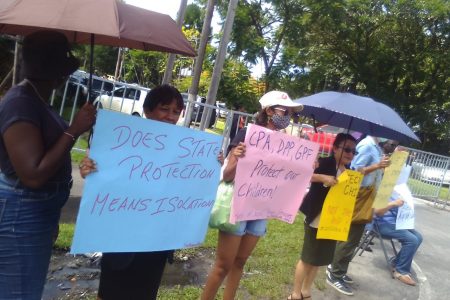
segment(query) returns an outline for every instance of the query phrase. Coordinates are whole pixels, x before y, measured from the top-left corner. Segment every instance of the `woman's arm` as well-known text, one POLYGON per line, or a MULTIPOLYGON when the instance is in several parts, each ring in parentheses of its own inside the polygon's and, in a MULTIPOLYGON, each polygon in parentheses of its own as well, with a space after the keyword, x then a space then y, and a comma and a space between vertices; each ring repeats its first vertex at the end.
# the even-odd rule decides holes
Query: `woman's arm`
POLYGON ((63 133, 51 148, 45 151, 44 143, 41 131, 38 127, 28 122, 14 122, 3 134, 3 138, 6 150, 16 173, 22 183, 26 186, 32 188, 38 188, 45 184, 58 170, 62 166, 63 158, 71 149, 75 141, 71 136, 77 137, 91 127, 95 120, 95 107, 91 104, 83 106, 71 125, 66 131, 68 134, 63 133))
POLYGON ((240 142, 237 146, 232 148, 228 155, 228 162, 223 172, 223 180, 227 182, 230 182, 234 180, 236 172, 237 162, 238 164, 238 159, 245 156, 246 147, 244 143, 240 142))
POLYGON ((318 174, 314 173, 311 178, 311 182, 321 182, 328 187, 335 185, 338 182, 336 178, 333 176, 322 174, 318 174))
POLYGON ((375 208, 374 211, 377 216, 382 216, 389 210, 393 208, 402 206, 404 203, 404 201, 400 198, 393 201, 389 202, 387 206, 383 208, 375 208))

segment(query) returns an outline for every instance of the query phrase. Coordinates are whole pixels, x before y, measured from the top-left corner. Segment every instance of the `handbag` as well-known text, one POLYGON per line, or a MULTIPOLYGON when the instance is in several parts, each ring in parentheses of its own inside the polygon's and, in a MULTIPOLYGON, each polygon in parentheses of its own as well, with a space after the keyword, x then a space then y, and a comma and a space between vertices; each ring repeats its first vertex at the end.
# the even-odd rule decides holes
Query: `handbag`
POLYGON ((237 230, 240 225, 238 221, 234 224, 229 223, 230 216, 231 210, 231 205, 233 196, 234 188, 234 182, 229 182, 221 181, 218 187, 216 198, 216 200, 212 209, 209 222, 209 226, 226 232, 233 232, 237 230))
POLYGON ((356 200, 353 214, 352 219, 352 224, 366 224, 371 222, 373 217, 373 211, 372 207, 374 203, 375 199, 376 191, 374 186, 367 187, 360 187, 356 200))

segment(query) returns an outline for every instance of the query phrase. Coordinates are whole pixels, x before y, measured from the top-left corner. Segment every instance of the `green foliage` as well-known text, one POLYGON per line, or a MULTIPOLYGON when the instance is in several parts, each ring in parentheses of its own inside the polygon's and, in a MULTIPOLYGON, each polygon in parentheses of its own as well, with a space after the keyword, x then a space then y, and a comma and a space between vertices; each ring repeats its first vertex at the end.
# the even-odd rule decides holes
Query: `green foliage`
MULTIPOLYGON (((118 52, 118 47, 103 46, 97 45, 94 48, 94 73, 97 75, 102 76, 106 74, 114 74, 115 70, 118 52)), ((76 57, 80 59, 80 68, 89 73, 90 51, 90 45, 73 45, 73 50, 72 51, 76 57)))
POLYGON ((412 145, 437 153, 448 154, 450 141, 449 112, 450 71, 449 22, 450 2, 444 0, 428 1, 376 1, 360 0, 346 1, 329 0, 325 1, 309 0, 304 2, 308 8, 308 14, 298 16, 296 22, 308 32, 300 36, 295 27, 287 32, 288 36, 279 70, 279 86, 285 89, 292 95, 310 94, 324 90, 348 91, 372 97, 393 107, 422 138, 422 145, 412 145))
POLYGON ((59 234, 54 246, 55 249, 64 250, 69 250, 72 242, 74 231, 75 226, 76 225, 72 224, 61 223, 60 225, 59 223, 59 234))
POLYGON ((202 32, 204 14, 202 10, 197 4, 193 3, 192 3, 188 5, 187 4, 186 11, 184 21, 184 26, 189 29, 194 29, 199 32, 202 32))
POLYGON ((218 99, 227 104, 227 107, 233 108, 234 107, 242 107, 249 112, 256 112, 258 109, 258 100, 261 96, 263 92, 258 89, 258 84, 251 77, 250 71, 244 63, 236 59, 229 58, 225 62, 217 96, 218 99))
POLYGON ((159 52, 155 52, 139 50, 130 50, 126 52, 124 62, 124 77, 125 81, 139 84, 140 85, 151 88, 161 83, 164 74, 167 54, 159 52))

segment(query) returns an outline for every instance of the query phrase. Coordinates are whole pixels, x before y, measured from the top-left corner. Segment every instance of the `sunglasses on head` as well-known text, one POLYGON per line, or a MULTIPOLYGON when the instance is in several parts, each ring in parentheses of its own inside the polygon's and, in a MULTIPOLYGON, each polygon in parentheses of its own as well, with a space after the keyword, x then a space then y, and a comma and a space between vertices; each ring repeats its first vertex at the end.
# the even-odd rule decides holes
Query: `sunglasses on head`
POLYGON ((290 113, 292 112, 288 109, 281 107, 273 107, 273 111, 274 110, 279 113, 280 113, 285 116, 292 114, 290 113))
POLYGON ((353 153, 353 155, 357 155, 358 153, 354 148, 344 147, 346 148, 340 147, 338 148, 342 148, 345 153, 353 153))

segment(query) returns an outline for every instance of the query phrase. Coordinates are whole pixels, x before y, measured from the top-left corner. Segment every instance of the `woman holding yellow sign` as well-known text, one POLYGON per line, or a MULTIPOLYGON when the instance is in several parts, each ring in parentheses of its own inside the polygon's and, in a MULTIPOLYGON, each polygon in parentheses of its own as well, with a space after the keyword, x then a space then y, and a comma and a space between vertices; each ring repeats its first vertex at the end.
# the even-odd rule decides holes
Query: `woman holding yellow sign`
POLYGON ((319 165, 315 170, 311 180, 312 183, 310 189, 303 202, 300 209, 305 214, 304 235, 304 242, 301 257, 297 264, 295 273, 294 288, 287 300, 311 299, 311 287, 320 266, 325 266, 332 262, 334 252, 336 244, 336 240, 316 239, 317 231, 323 205, 330 187, 337 183, 337 178, 349 165, 356 153, 356 141, 354 137, 349 134, 341 133, 337 135, 333 145, 333 155, 329 157, 319 159, 319 165))

